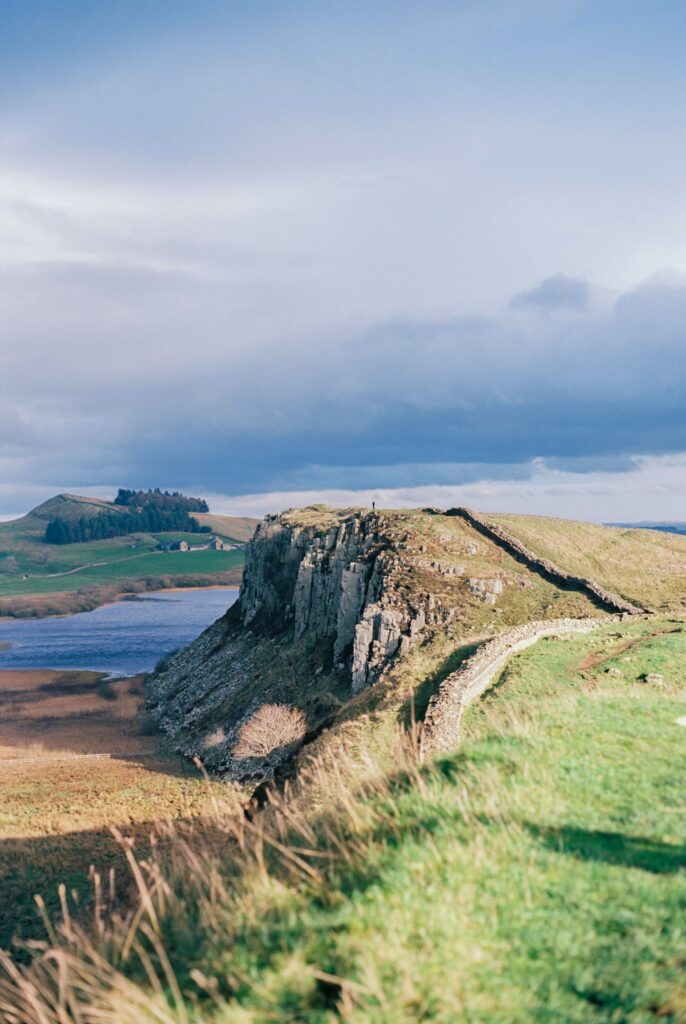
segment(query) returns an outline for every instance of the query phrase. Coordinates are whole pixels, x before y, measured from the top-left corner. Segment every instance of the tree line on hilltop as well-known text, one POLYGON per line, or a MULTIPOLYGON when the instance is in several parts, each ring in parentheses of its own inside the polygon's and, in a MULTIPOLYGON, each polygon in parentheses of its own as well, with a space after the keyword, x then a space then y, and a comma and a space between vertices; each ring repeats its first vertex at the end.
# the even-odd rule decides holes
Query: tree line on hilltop
POLYGON ((207 502, 202 499, 185 496, 179 493, 162 492, 158 489, 145 491, 120 489, 114 502, 122 511, 104 511, 94 515, 85 515, 71 519, 55 516, 48 522, 45 534, 45 541, 52 544, 78 543, 106 539, 137 533, 177 532, 192 533, 210 533, 210 527, 201 525, 189 514, 209 511, 207 502))
POLYGON ((184 496, 181 492, 162 491, 158 488, 145 491, 120 488, 114 500, 114 505, 132 508, 140 508, 151 506, 161 509, 173 510, 184 509, 190 513, 209 513, 209 507, 206 501, 201 498, 184 496))

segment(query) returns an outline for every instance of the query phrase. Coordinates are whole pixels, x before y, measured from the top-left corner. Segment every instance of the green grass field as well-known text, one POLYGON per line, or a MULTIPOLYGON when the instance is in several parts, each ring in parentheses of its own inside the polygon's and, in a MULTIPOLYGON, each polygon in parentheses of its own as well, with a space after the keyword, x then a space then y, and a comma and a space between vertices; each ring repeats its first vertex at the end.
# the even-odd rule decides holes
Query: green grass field
MULTIPOLYGON (((101 603, 94 589, 98 589, 103 600, 111 599, 130 582, 159 580, 161 586, 180 585, 204 585, 214 582, 238 582, 244 559, 242 547, 227 551, 212 551, 165 552, 156 550, 160 542, 171 543, 184 540, 193 545, 207 543, 211 535, 178 533, 140 534, 91 542, 61 545, 47 544, 43 539, 47 520, 43 513, 0 524, 0 614, 49 614, 64 611, 76 611, 101 603), (76 594, 86 588, 88 592, 82 599, 76 594), (38 600, 53 595, 53 601, 38 600)), ((249 534, 251 520, 217 516, 207 516, 215 535, 242 543, 249 534)))
POLYGON ((131 537, 88 544, 63 545, 57 558, 50 562, 50 573, 69 573, 64 575, 51 575, 38 570, 34 564, 23 563, 24 572, 19 575, 0 574, 0 596, 7 595, 44 594, 59 591, 72 591, 91 584, 103 584, 149 576, 213 575, 225 573, 242 566, 244 558, 241 550, 228 551, 162 552, 141 540, 135 551, 131 546, 131 537))
POLYGON ((417 766, 406 742, 398 747, 393 771, 377 772, 370 760, 355 784, 345 781, 345 750, 332 740, 299 796, 270 812, 236 844, 229 841, 230 824, 219 848, 180 855, 156 910, 155 943, 170 957, 168 969, 153 955, 163 982, 156 995, 135 954, 121 961, 110 945, 107 970, 83 947, 69 946, 81 966, 72 974, 76 990, 86 985, 94 1019, 129 1024, 155 1020, 255 1024, 279 1020, 358 1024, 427 1021, 484 1024, 652 1024, 686 1020, 686 729, 676 721, 686 714, 686 636, 681 622, 653 621, 607 626, 593 634, 546 640, 514 659, 485 698, 468 709, 460 750, 429 765, 417 766), (645 674, 657 670, 665 677, 662 687, 645 684, 645 674))

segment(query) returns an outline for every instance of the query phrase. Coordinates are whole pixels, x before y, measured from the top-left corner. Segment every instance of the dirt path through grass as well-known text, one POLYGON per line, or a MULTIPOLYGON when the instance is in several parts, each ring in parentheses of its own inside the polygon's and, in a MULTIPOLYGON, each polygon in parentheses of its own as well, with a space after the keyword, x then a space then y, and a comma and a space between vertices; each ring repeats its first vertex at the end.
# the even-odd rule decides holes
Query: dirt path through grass
POLYGON ((616 648, 610 651, 605 650, 596 652, 590 652, 579 664, 576 668, 577 672, 584 674, 596 668, 603 663, 615 658, 629 650, 638 646, 655 637, 667 635, 674 632, 681 632, 680 628, 671 630, 661 630, 652 632, 641 636, 635 637, 623 643, 616 648))

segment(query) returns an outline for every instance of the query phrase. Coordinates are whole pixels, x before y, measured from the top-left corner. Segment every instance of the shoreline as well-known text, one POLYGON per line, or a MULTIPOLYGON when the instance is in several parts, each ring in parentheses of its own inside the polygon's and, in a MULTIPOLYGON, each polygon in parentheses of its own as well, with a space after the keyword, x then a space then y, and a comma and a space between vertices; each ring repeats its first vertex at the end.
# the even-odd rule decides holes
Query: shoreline
POLYGON ((226 575, 231 578, 204 583, 197 580, 187 584, 182 581, 176 584, 171 577, 169 584, 165 585, 165 578, 149 577, 139 580, 122 581, 122 587, 112 584, 89 588, 87 596, 76 591, 57 591, 34 595, 19 595, 11 597, 0 597, 0 628, 3 623, 26 619, 37 619, 69 617, 126 600, 131 600, 155 593, 195 591, 217 589, 238 589, 242 579, 242 569, 230 570, 226 575), (5 610, 16 601, 11 613, 5 610))
POLYGON ((8 619, 0 620, 0 705, 2 701, 2 673, 6 671, 29 671, 65 673, 99 673, 111 680, 120 680, 139 674, 150 674, 159 662, 173 651, 191 642, 231 607, 238 597, 239 589, 235 584, 214 584, 208 587, 190 587, 169 588, 116 598, 100 606, 103 611, 96 616, 81 612, 79 622, 70 615, 8 619), (159 625, 162 631, 158 637, 156 631, 159 625))
POLYGON ((153 739, 137 735, 143 691, 143 675, 139 673, 113 678, 94 670, 64 670, 48 668, 27 667, 23 668, 0 668, 0 704, 7 713, 0 724, 0 765, 4 766, 43 762, 111 753, 115 750, 128 756, 153 746, 153 739), (92 716, 84 723, 83 714, 92 716), (45 717, 50 717, 50 725, 46 726, 45 717))

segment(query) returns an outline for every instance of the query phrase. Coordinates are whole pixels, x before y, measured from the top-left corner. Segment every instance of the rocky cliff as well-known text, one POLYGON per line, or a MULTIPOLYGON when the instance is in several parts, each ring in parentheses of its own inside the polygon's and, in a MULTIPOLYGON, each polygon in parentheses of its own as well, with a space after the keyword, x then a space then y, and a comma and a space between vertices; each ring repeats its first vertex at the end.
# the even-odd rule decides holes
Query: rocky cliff
POLYGON ((258 709, 273 703, 298 708, 306 715, 306 732, 312 736, 361 690, 374 684, 390 666, 439 632, 458 642, 470 637, 492 633, 534 619, 549 619, 595 613, 587 594, 566 592, 538 576, 463 521, 428 511, 376 512, 353 510, 341 512, 315 507, 264 518, 247 548, 245 570, 238 603, 191 645, 174 656, 149 679, 147 709, 178 751, 201 758, 210 769, 235 778, 261 777, 288 753, 277 746, 257 760, 236 755, 242 730, 258 709))
MULTIPOLYGON (((306 510, 302 513, 268 517, 260 523, 247 549, 244 576, 238 603, 191 645, 171 658, 149 681, 146 707, 181 753, 200 756, 211 769, 236 776, 260 774, 262 767, 234 757, 232 752, 243 724, 264 703, 286 703, 306 710, 309 730, 314 731, 357 691, 371 684, 400 649, 406 649, 433 616, 427 601, 409 602, 400 597, 397 584, 401 560, 397 553, 399 533, 384 515, 356 512, 341 515, 321 510, 306 510)), ((280 753, 276 749, 271 760, 277 763, 280 753)))
POLYGON ((400 561, 394 550, 397 539, 382 515, 357 513, 335 519, 330 525, 326 521, 313 525, 294 523, 285 516, 267 517, 258 528, 249 549, 238 610, 240 624, 245 628, 272 634, 290 629, 295 642, 305 636, 310 644, 322 641, 330 648, 329 659, 341 670, 349 660, 351 690, 355 692, 372 682, 388 659, 426 622, 424 611, 401 604, 393 587, 400 561))

